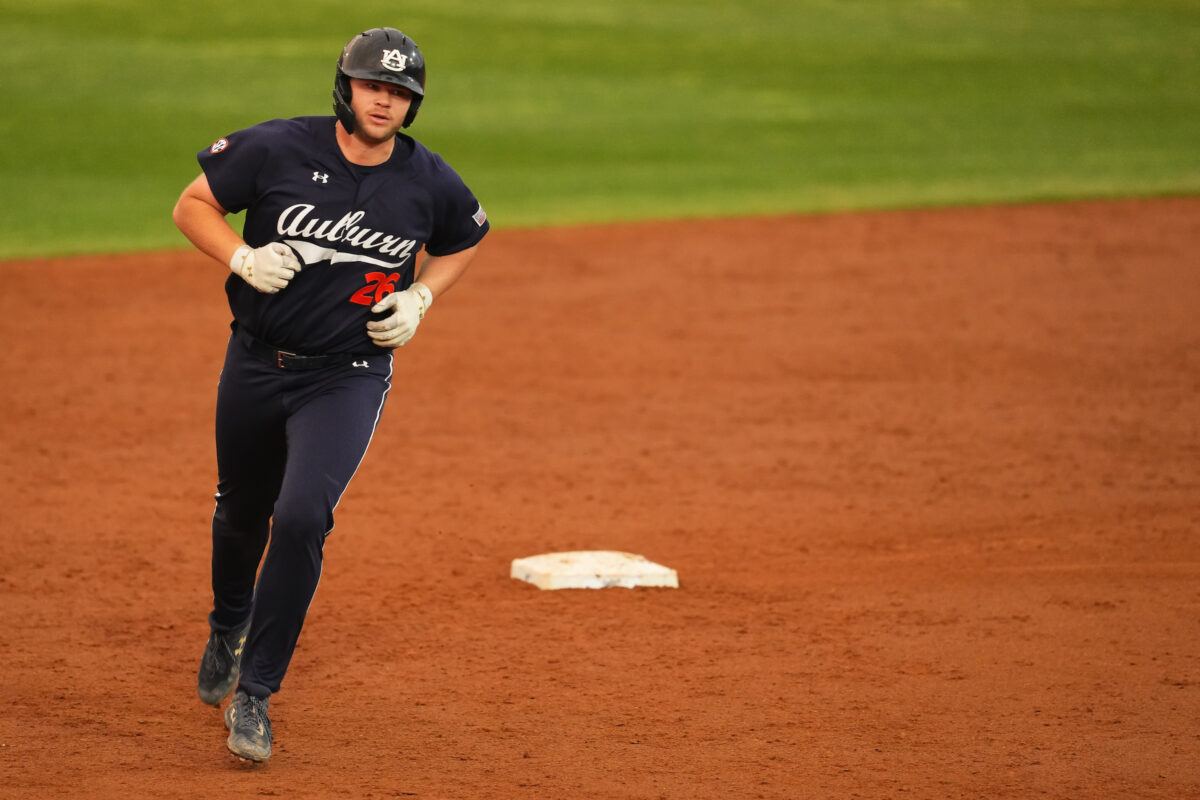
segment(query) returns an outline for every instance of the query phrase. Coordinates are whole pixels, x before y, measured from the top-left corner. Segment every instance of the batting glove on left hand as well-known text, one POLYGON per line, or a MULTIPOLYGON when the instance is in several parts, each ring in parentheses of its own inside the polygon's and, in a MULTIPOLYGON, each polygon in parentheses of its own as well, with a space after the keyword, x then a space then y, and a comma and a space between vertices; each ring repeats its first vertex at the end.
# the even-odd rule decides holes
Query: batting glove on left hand
POLYGON ((375 313, 392 312, 384 319, 367 323, 368 335, 379 346, 393 348, 405 345, 414 335, 421 320, 433 302, 432 292, 425 285, 417 282, 406 289, 389 295, 370 309, 375 313))

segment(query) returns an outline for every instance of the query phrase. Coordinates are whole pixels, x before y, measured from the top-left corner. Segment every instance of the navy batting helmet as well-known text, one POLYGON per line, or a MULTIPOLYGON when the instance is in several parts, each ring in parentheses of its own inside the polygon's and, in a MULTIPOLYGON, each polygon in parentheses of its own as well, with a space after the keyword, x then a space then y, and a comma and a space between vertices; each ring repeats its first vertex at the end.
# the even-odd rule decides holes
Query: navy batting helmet
POLYGON ((394 84, 408 88, 413 94, 412 102, 401 127, 407 127, 414 121, 423 98, 426 79, 425 61, 415 42, 398 29, 381 27, 361 32, 347 43, 338 59, 333 96, 335 113, 348 133, 353 133, 356 126, 354 114, 350 106, 351 94, 350 77, 394 84))

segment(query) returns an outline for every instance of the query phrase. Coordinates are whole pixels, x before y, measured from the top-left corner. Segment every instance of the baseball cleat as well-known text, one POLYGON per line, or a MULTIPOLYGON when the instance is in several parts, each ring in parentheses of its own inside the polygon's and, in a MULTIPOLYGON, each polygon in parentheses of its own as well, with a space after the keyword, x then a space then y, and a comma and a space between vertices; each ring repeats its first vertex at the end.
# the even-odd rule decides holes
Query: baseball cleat
POLYGON ((273 737, 269 718, 267 712, 269 705, 269 697, 256 697, 239 690, 235 693, 232 701, 225 711, 225 723, 230 732, 227 742, 228 749, 237 757, 256 762, 262 762, 270 757, 273 737))
POLYGON ((222 633, 212 632, 205 647, 198 673, 198 695, 203 702, 212 705, 219 705, 231 692, 238 681, 240 668, 240 661, 250 626, 250 618, 245 623, 232 631, 222 633))

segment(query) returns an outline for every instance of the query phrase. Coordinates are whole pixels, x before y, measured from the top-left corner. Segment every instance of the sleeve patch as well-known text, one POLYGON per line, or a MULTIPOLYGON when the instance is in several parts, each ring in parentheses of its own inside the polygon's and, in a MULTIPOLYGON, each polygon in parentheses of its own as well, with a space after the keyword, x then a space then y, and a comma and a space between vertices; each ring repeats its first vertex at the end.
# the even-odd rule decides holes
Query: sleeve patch
POLYGON ((473 219, 478 226, 482 227, 486 221, 487 217, 485 212, 481 205, 479 205, 476 211, 472 216, 473 219))
POLYGON ((227 148, 229 143, 226 138, 220 138, 211 145, 210 150, 211 153, 216 154, 221 152, 227 148))

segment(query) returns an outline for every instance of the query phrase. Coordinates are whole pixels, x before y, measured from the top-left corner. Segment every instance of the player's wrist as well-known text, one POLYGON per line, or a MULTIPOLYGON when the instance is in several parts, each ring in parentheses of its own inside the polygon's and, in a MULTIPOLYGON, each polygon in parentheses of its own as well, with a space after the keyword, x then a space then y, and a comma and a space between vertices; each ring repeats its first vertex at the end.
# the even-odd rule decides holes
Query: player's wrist
POLYGON ((433 300, 433 295, 431 290, 424 284, 420 282, 414 282, 409 288, 410 292, 420 300, 420 306, 419 317, 422 318, 432 304, 433 300))
POLYGON ((235 250, 230 259, 229 264, 229 268, 235 273, 242 275, 245 264, 253 250, 248 244, 242 244, 235 250))

